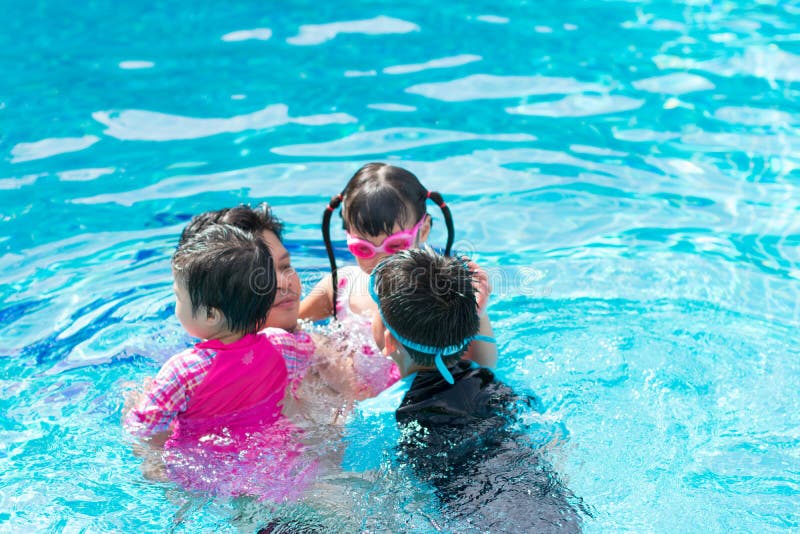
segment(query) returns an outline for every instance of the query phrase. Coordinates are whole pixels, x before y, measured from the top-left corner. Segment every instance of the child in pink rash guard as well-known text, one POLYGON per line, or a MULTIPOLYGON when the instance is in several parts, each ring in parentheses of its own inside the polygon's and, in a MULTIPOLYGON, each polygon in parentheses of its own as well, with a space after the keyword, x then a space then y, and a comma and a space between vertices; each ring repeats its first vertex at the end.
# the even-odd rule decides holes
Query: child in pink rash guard
POLYGON ((314 350, 314 343, 307 334, 287 332, 278 328, 263 328, 276 294, 275 271, 269 249, 262 239, 229 225, 213 225, 182 242, 172 259, 177 317, 188 333, 205 340, 167 360, 138 403, 125 417, 125 427, 134 435, 144 438, 168 430, 164 457, 168 477, 185 488, 226 496, 248 494, 275 501, 297 498, 314 472, 315 463, 303 459, 298 430, 281 413, 281 403, 288 386, 295 387, 304 374, 314 350))

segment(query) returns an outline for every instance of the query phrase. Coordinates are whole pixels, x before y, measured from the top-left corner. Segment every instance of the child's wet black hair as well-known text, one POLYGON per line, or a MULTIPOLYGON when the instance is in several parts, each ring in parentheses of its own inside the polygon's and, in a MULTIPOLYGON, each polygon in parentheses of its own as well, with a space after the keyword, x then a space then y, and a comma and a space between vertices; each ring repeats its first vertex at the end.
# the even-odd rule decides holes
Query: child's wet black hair
POLYGON ((337 284, 337 267, 330 235, 330 220, 333 212, 344 202, 342 216, 345 229, 371 236, 393 233, 396 224, 412 227, 426 214, 426 201, 432 199, 442 210, 448 232, 445 254, 449 254, 454 240, 454 228, 450 210, 441 195, 437 192, 427 190, 413 173, 401 168, 383 163, 372 162, 363 166, 352 177, 341 194, 332 197, 323 215, 322 229, 323 237, 331 266, 333 299, 333 313, 335 318, 337 284))
POLYGON ((187 238, 180 245, 171 259, 177 282, 185 285, 191 301, 193 316, 201 308, 215 308, 223 312, 229 331, 246 334, 255 333, 264 327, 267 315, 274 301, 277 285, 272 257, 266 244, 261 237, 227 224, 212 224, 187 238))
MULTIPOLYGON (((440 348, 462 344, 464 340, 477 334, 480 327, 475 291, 472 284, 473 274, 461 258, 441 255, 427 248, 405 250, 384 259, 376 268, 374 275, 375 288, 383 320, 401 336, 418 344, 440 348)), ((429 366, 434 364, 434 354, 429 354, 405 347, 412 359, 419 364, 429 366)), ((460 359, 463 352, 443 357, 445 364, 460 359)))
POLYGON ((343 193, 345 205, 341 214, 345 229, 349 231, 354 230, 365 235, 376 236, 382 233, 392 234, 396 224, 411 226, 417 223, 426 212, 427 191, 412 173, 404 169, 379 163, 370 163, 358 170, 348 183, 343 193))
POLYGON ((271 208, 268 203, 263 202, 253 208, 248 205, 243 204, 236 207, 204 212, 192 218, 182 232, 179 242, 179 246, 194 235, 213 224, 228 224, 255 235, 259 235, 264 231, 272 231, 282 242, 283 222, 273 215, 271 208))

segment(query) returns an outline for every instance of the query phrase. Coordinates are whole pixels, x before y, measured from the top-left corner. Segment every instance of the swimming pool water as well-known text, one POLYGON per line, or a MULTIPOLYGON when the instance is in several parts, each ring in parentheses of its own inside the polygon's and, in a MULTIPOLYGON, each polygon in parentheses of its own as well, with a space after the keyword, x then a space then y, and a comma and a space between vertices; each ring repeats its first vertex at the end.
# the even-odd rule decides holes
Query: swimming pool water
MULTIPOLYGON (((381 2, 110 3, 2 2, 0 123, 0 531, 234 531, 243 521, 241 508, 145 481, 119 422, 123 394, 189 342, 173 315, 169 259, 184 221, 200 211, 267 199, 288 224, 287 243, 308 287, 327 267, 318 227, 325 202, 362 163, 375 160, 399 163, 445 195, 457 222, 456 248, 474 255, 493 275, 495 293, 490 310, 500 344, 499 375, 515 388, 542 397, 546 420, 562 430, 546 452, 567 485, 592 510, 583 527, 588 532, 780 531, 800 528, 800 340, 800 173, 800 3, 787 1, 721 2, 702 1, 488 2, 436 5, 414 0, 400 4, 381 2)), ((423 515, 406 524, 402 483, 386 471, 351 513, 365 529, 436 529, 423 515)), ((443 225, 433 206, 435 243, 443 243, 443 225)))

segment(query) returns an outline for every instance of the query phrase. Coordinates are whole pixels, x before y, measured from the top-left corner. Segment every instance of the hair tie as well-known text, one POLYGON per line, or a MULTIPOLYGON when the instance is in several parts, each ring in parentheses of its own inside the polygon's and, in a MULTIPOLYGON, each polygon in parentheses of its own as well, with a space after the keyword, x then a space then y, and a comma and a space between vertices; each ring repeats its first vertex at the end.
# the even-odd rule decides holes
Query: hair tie
POLYGON ((441 203, 438 202, 434 199, 433 200, 432 194, 434 192, 428 191, 427 192, 426 198, 431 199, 442 209, 443 209, 448 206, 447 205, 443 198, 439 195, 440 199, 441 197, 442 199, 441 203))
POLYGON ((332 212, 338 207, 338 204, 342 202, 343 198, 342 194, 339 194, 334 197, 332 197, 327 207, 326 208, 327 211, 332 212), (334 203, 335 202, 338 201, 338 202, 335 208, 334 203))

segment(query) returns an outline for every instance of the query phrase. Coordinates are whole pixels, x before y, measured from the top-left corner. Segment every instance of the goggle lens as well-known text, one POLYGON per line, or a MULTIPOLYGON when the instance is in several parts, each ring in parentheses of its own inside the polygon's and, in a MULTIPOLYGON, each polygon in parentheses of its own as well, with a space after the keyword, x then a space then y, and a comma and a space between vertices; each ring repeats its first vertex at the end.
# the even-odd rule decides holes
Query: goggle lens
POLYGON ((375 250, 363 243, 355 242, 348 244, 348 248, 353 255, 359 258, 366 259, 373 257, 375 254, 375 250))

